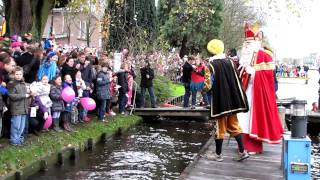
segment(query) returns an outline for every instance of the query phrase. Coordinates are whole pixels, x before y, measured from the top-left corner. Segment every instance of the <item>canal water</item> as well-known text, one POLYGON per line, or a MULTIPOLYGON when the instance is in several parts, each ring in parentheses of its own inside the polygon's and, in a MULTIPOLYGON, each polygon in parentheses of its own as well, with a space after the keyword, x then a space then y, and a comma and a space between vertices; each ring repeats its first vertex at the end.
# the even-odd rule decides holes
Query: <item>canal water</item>
POLYGON ((178 121, 174 122, 170 121, 158 121, 154 122, 145 122, 114 138, 110 143, 98 145, 92 152, 84 152, 80 154, 81 158, 75 163, 66 162, 62 167, 55 166, 50 168, 46 173, 38 173, 28 178, 31 179, 53 179, 73 179, 77 180, 84 179, 144 179, 177 179, 186 166, 190 163, 210 137, 210 129, 206 128, 205 123, 196 122, 178 121))
MULTIPOLYGON (((312 70, 310 71, 309 72, 309 79, 307 84, 305 84, 305 81, 300 79, 279 79, 279 83, 278 88, 277 95, 279 99, 291 98, 295 98, 301 100, 307 100, 306 110, 309 111, 312 109, 312 103, 314 102, 318 102, 318 97, 319 97, 318 93, 319 87, 320 87, 318 82, 320 77, 319 72, 316 70, 312 70)), ((320 151, 319 136, 317 137, 312 137, 312 171, 312 179, 320 179, 320 151)))

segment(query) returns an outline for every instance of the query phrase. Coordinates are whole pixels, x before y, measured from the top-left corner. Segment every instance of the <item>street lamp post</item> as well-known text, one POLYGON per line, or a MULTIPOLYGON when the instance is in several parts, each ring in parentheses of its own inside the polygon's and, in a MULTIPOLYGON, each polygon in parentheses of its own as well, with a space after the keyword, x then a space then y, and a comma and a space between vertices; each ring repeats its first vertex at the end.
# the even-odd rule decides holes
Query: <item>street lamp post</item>
POLYGON ((305 138, 307 134, 307 119, 306 115, 305 106, 307 104, 306 100, 294 100, 293 102, 292 100, 291 111, 291 137, 294 138, 305 138))

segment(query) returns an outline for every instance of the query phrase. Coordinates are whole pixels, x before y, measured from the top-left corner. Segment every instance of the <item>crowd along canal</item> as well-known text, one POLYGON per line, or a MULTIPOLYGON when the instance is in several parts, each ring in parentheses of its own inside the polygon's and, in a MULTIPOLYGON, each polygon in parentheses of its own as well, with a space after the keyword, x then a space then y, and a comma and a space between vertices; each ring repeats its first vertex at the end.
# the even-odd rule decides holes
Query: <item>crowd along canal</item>
MULTIPOLYGON (((48 171, 43 173, 38 173, 28 178, 31 179, 53 179, 110 179, 177 179, 185 167, 189 164, 205 143, 210 138, 210 129, 205 124, 200 122, 180 121, 147 121, 131 129, 110 141, 106 144, 97 145, 94 150, 90 152, 82 152, 79 159, 73 164, 67 162, 61 167, 56 166, 50 167, 48 171)), ((280 80, 279 89, 277 93, 279 98, 284 98, 295 97, 308 100, 308 109, 311 109, 311 103, 317 101, 319 85, 318 83, 319 75, 316 71, 311 71, 309 83, 306 85, 304 81, 280 80)), ((312 172, 313 179, 320 179, 320 150, 318 137, 313 138, 312 161, 313 161, 312 172)))

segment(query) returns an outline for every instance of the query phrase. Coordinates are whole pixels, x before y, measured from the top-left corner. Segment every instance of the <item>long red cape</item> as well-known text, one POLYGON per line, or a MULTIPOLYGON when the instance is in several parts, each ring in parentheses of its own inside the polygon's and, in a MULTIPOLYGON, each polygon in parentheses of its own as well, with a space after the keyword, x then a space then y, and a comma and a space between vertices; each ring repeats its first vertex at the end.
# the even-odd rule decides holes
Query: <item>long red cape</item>
POLYGON ((278 113, 276 102, 274 75, 273 71, 274 69, 274 64, 272 61, 272 56, 271 56, 263 50, 259 50, 257 54, 256 60, 254 64, 255 72, 253 83, 253 94, 252 114, 251 126, 249 134, 250 137, 259 140, 272 144, 281 142, 281 137, 283 132, 284 132, 278 113))

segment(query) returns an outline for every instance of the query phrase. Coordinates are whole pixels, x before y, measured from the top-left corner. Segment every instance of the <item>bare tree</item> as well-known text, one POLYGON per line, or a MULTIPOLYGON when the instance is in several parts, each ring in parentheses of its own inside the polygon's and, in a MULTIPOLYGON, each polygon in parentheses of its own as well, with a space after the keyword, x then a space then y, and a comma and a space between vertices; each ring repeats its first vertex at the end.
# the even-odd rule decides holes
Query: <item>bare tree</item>
POLYGON ((251 22, 259 21, 261 22, 262 20, 255 12, 253 8, 247 5, 246 4, 246 0, 224 0, 224 11, 222 12, 223 22, 221 33, 221 36, 227 48, 239 48, 242 44, 244 40, 244 22, 248 21, 251 22))

